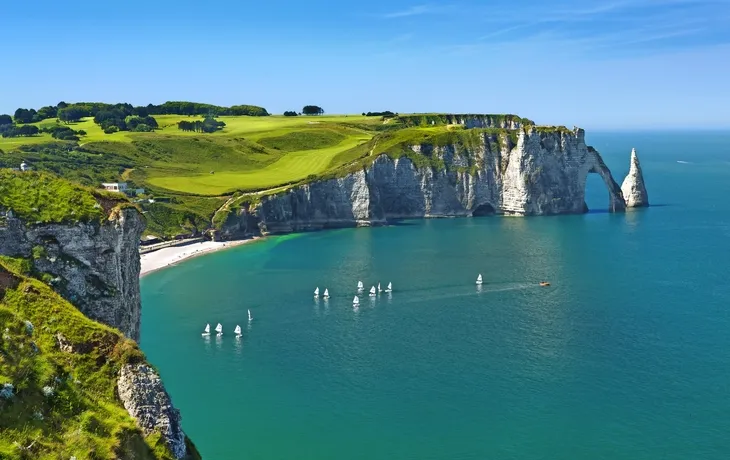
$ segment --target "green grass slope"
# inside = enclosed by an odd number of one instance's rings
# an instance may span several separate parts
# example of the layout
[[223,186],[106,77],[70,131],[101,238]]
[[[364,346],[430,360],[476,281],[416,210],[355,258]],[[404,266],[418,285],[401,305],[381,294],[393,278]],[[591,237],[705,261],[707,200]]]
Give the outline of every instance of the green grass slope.
[[[358,116],[273,116],[265,117],[231,116],[218,117],[227,124],[221,131],[205,134],[177,130],[177,123],[182,120],[193,121],[201,118],[176,115],[155,116],[161,129],[151,133],[119,132],[107,136],[90,118],[71,125],[75,129],[84,129],[87,133],[78,144],[53,140],[46,134],[31,138],[25,146],[16,143],[27,139],[0,139],[0,167],[16,166],[25,159],[35,167],[96,187],[101,181],[125,180],[135,187],[145,188],[150,195],[168,199],[154,203],[140,203],[149,223],[147,232],[165,237],[205,230],[210,224],[216,210],[232,196],[277,191],[301,183],[341,175],[366,164],[382,152],[392,156],[406,155],[420,166],[441,167],[438,161],[413,152],[406,146],[416,143],[471,143],[470,138],[486,133],[493,142],[516,142],[517,130],[494,128],[464,130],[456,121],[464,116],[443,114],[416,114],[389,118]],[[496,122],[517,122],[523,125],[534,125],[532,121],[513,115],[478,115]],[[40,125],[53,124],[56,120],[44,120]]]
[[[0,257],[0,458],[11,460],[38,459],[68,459],[74,457],[78,460],[132,458],[140,460],[173,459],[172,455],[157,435],[145,436],[139,431],[115,394],[117,375],[122,365],[143,362],[145,357],[133,341],[125,338],[117,331],[87,318],[43,283],[31,276],[29,261]],[[60,334],[75,348],[76,352],[63,352],[57,344],[56,334]]]

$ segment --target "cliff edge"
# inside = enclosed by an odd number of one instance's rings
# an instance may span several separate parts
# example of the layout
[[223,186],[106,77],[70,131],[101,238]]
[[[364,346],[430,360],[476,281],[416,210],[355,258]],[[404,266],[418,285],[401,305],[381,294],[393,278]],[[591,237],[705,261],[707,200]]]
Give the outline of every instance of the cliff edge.
[[87,458],[90,451],[98,458],[135,459],[198,459],[199,455],[182,430],[180,417],[155,370],[147,364],[134,339],[139,337],[140,307],[138,242],[145,223],[141,215],[123,197],[84,188],[48,174],[0,170],[0,369],[0,457],[12,459],[37,458]]
[[621,188],[627,207],[645,207],[649,206],[648,194],[645,185],[642,171],[638,157],[635,149],[632,148],[630,160],[630,169],[622,184]]
[[385,224],[388,220],[429,217],[475,216],[493,213],[511,215],[548,215],[586,212],[585,197],[586,177],[592,173],[600,175],[608,191],[608,209],[612,212],[624,211],[625,203],[621,190],[598,152],[585,143],[585,131],[579,128],[541,127],[520,123],[530,121],[512,116],[502,119],[482,117],[470,120],[467,115],[427,119],[421,123],[450,122],[455,124],[428,129],[409,128],[379,137],[369,156],[361,163],[331,178],[296,186],[282,193],[240,200],[240,206],[233,206],[221,228],[222,237],[229,238],[258,233],[283,233],[326,228]]

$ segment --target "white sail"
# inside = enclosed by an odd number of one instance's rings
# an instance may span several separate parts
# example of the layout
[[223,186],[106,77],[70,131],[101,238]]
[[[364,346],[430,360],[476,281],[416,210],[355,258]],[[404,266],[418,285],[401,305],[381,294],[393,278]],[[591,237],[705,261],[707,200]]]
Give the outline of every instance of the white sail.
[[328,290],[329,289],[325,288],[323,296],[326,298],[330,297],[329,296]]
[[252,316],[249,308],[248,313],[248,320],[250,321],[252,320]]
[[314,296],[317,297],[319,296],[319,288],[317,287],[314,291]]
[[377,288],[378,292],[381,292],[382,291],[381,286],[380,282],[379,284],[378,282]]
[[358,281],[358,285],[357,286],[358,290],[360,290],[364,289],[364,285],[363,285],[362,281]]
[[392,284],[390,281],[387,287],[385,292],[392,292]]
[[353,305],[357,306],[358,304],[359,306],[359,300],[358,296],[355,296],[353,300]]
[[221,324],[219,323],[218,323],[215,330],[219,334],[217,335],[222,335],[222,333],[223,329]]
[[483,275],[479,274],[476,281],[476,284],[482,284],[482,276]]
[[376,290],[375,286],[372,286],[370,290],[370,296],[375,296],[376,294]]
[[207,323],[203,333],[202,334],[203,336],[210,335],[210,325],[208,324]]

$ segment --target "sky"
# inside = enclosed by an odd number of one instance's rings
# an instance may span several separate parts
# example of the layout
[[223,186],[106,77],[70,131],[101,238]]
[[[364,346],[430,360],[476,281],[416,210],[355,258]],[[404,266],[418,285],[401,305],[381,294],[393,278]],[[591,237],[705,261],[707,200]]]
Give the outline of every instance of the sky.
[[328,113],[354,113],[389,110],[397,112],[514,113],[542,124],[575,125],[590,129],[730,128],[730,0],[568,0],[480,1],[370,0],[363,2],[322,0],[214,1],[127,0],[120,2],[78,0],[71,2],[39,0],[30,5],[20,1],[5,2],[0,12],[0,29],[5,37],[0,72],[0,113],[13,113],[17,107],[37,108],[63,101],[129,102],[137,106],[179,99],[220,105],[251,104],[263,106],[272,113],[298,109],[307,104],[319,105]]

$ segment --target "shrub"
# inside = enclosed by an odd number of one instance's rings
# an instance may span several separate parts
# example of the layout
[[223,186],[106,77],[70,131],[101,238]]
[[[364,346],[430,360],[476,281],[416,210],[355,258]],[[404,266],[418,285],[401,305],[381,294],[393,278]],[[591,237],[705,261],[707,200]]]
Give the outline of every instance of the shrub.
[[119,128],[116,126],[112,125],[105,128],[104,131],[105,134],[111,134],[119,131]]

